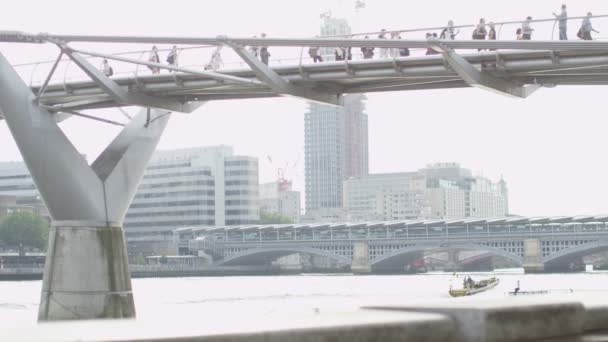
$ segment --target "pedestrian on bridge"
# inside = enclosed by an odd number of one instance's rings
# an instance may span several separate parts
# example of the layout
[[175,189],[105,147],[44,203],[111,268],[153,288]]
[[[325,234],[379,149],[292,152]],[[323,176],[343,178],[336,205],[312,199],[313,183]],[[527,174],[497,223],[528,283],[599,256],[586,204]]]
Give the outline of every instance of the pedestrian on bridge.
[[[268,47],[266,46],[262,46],[260,50],[260,56],[262,63],[266,64],[264,65],[269,65],[269,58],[271,55],[269,52]],[[267,34],[263,33],[261,35],[262,38],[265,38]]]
[[314,63],[321,62],[323,62],[322,56],[320,55],[319,54],[319,47],[310,47],[308,51],[309,55],[313,60]]
[[[373,59],[374,56],[374,52],[375,48],[373,47],[362,47],[361,50],[362,54],[364,59]],[[369,36],[365,36],[364,39],[369,39]]]
[[[249,49],[250,53],[257,59],[259,56],[258,47],[256,46],[251,46]],[[257,38],[257,36],[253,36],[253,38]]]
[[102,63],[102,65],[101,70],[106,77],[109,77],[113,75],[113,69],[109,64],[107,59],[104,59]]
[[[393,48],[389,50],[390,56],[390,57],[394,58],[398,56],[399,56],[399,49]],[[397,39],[399,39],[399,32],[395,32],[397,31],[393,32],[392,31],[390,39],[392,40]]]
[[[154,63],[160,63],[160,60],[158,50],[156,46],[154,44],[151,51],[150,50],[148,61]],[[160,72],[160,68],[156,66],[148,66],[148,67],[152,72],[154,74],[159,74]]]
[[578,32],[582,32],[582,39],[585,40],[592,40],[591,32],[593,31],[594,32],[599,33],[599,31],[595,30],[592,25],[591,21],[592,13],[588,12],[586,17],[583,19],[581,28]]
[[174,45],[170,51],[168,55],[166,60],[169,65],[177,67],[178,65],[178,54],[177,47]]
[[[434,55],[439,53],[434,49],[430,47],[428,47],[426,51],[426,55]],[[426,33],[426,38],[427,40],[432,39],[437,39],[437,35],[436,33],[432,34],[430,33]]]
[[[487,32],[486,28],[485,19],[481,17],[478,24],[474,30],[472,35],[472,39],[475,40],[485,40],[486,38]],[[483,49],[478,49],[479,52]]]
[[[410,52],[409,48],[405,47],[399,49],[399,54],[401,57],[405,57],[410,56]],[[398,39],[402,39],[400,35],[399,34]]]
[[556,18],[558,20],[559,26],[559,40],[568,40],[567,33],[567,24],[568,18],[566,5],[564,3],[561,7],[561,11],[559,15],[554,12],[553,14]]
[[345,48],[339,47],[337,47],[334,49],[335,61],[344,61],[346,57],[346,52]]
[[[489,27],[488,34],[488,40],[496,40],[497,38],[497,33],[495,28],[495,24],[493,22],[489,22],[488,27]],[[495,51],[496,49],[491,48],[490,51]]]
[[[380,48],[380,58],[388,58],[388,49],[386,48]],[[379,34],[377,38],[380,39],[387,39],[386,34],[386,29],[382,29],[380,34]]]
[[441,34],[440,35],[440,39],[444,40],[445,39],[455,40],[456,35],[461,31],[458,30],[457,32],[454,28],[454,24],[453,20],[449,20],[448,22],[448,26],[442,30]]
[[523,40],[531,40],[531,38],[532,34],[535,29],[531,27],[532,16],[528,16],[524,22],[522,24],[522,36]]

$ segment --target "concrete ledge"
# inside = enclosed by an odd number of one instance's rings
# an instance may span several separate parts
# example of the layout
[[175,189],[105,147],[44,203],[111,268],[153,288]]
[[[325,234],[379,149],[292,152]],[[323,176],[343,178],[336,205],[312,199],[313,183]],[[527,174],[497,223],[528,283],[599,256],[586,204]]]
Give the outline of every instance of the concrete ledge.
[[583,297],[579,297],[584,306],[586,310],[586,315],[585,319],[584,330],[588,333],[596,331],[608,331],[608,297],[604,296],[587,296]]
[[168,317],[166,321],[149,324],[126,320],[82,321],[39,324],[32,328],[2,332],[2,340],[19,342],[28,341],[106,341],[203,341],[207,342],[234,341],[266,342],[283,341],[308,342],[334,342],[399,341],[414,342],[451,341],[456,327],[455,322],[445,315],[398,312],[382,312],[367,310],[361,310],[353,312],[300,315],[290,315],[237,318],[228,322],[213,320],[213,313],[203,314],[195,321],[178,321]]
[[540,299],[512,298],[503,300],[481,301],[457,301],[436,303],[424,305],[401,305],[397,304],[388,306],[369,307],[369,309],[413,312],[434,313],[449,315],[458,325],[458,331],[456,341],[468,342],[539,341],[557,341],[556,338],[566,341],[578,341],[584,331],[586,316],[585,307],[577,301],[552,298]]

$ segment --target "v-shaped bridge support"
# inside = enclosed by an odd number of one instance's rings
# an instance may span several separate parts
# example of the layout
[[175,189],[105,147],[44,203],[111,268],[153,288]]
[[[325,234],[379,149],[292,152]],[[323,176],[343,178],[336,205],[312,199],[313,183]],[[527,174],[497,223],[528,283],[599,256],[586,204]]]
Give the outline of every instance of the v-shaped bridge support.
[[86,161],[73,146],[57,125],[53,115],[37,103],[36,97],[18,75],[6,59],[0,53],[0,109],[53,219],[47,254],[39,316],[39,320],[111,318],[135,317],[135,314],[122,221],[145,169],[147,162],[153,153],[169,119],[169,111],[145,109],[130,122],[90,167]]
[[244,46],[233,42],[227,38],[221,37],[225,45],[231,47],[251,68],[255,73],[258,79],[264,83],[274,91],[283,96],[292,96],[323,104],[336,106],[340,106],[339,96],[325,92],[319,91],[293,84],[283,78],[272,69],[252,55]]
[[519,84],[505,79],[499,78],[477,69],[465,59],[451,49],[443,46],[437,41],[432,48],[441,53],[444,59],[449,65],[468,85],[497,93],[503,95],[521,98],[526,98],[542,86],[538,84],[528,85]]

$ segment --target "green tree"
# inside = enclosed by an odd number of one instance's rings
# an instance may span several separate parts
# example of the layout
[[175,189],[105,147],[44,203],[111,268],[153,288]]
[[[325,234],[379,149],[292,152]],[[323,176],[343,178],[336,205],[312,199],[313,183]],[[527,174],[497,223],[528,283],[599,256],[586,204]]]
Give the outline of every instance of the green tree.
[[260,216],[260,223],[263,224],[289,224],[294,223],[292,219],[279,213],[270,213],[262,212]]
[[32,213],[23,211],[10,214],[3,219],[0,223],[0,240],[9,246],[15,246],[34,247],[42,250],[46,249],[49,232],[49,225],[47,221],[40,216]]

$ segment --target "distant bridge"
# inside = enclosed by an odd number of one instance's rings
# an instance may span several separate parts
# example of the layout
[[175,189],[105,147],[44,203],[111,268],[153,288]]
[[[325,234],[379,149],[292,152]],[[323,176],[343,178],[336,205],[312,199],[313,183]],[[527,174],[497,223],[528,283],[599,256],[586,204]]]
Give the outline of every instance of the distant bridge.
[[530,271],[539,271],[567,266],[585,256],[608,249],[608,216],[578,216],[574,217],[545,217],[527,218],[517,217],[486,219],[444,220],[323,224],[255,225],[250,226],[182,228],[175,231],[180,247],[192,251],[202,250],[214,256],[218,265],[256,265],[268,263],[282,256],[297,253],[307,253],[331,258],[343,264],[350,264],[354,271],[387,270],[402,270],[405,264],[421,256],[424,251],[459,250],[481,251],[508,259]]

